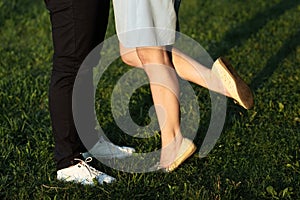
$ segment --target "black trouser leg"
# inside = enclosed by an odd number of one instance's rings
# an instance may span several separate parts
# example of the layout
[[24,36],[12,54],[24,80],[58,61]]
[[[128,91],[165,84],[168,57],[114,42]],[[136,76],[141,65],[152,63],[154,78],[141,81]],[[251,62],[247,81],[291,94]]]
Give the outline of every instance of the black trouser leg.
[[[55,153],[54,157],[57,162],[57,169],[61,169],[72,165],[74,158],[80,157],[80,153],[86,150],[79,137],[74,124],[72,109],[72,94],[74,82],[80,66],[87,54],[96,46],[103,41],[105,34],[107,25],[109,10],[109,0],[45,0],[47,7],[50,12],[50,16],[52,28],[52,35],[54,48],[53,65],[49,95],[49,100],[50,114],[52,123],[52,127],[55,143]],[[92,89],[89,94],[83,94],[89,101],[93,101]],[[91,112],[89,118],[95,120],[93,112]],[[92,86],[92,76],[90,76],[90,83],[85,83]],[[94,109],[92,108],[85,108],[89,111]]]

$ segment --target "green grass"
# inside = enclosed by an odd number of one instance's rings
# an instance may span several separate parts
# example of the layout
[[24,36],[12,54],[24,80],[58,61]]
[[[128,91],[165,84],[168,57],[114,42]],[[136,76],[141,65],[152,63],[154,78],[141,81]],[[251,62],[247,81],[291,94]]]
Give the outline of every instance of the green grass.
[[[2,146],[1,154],[0,199],[7,199],[300,199],[300,146],[300,85],[300,2],[294,0],[214,1],[203,1],[195,0],[183,1],[180,13],[181,31],[199,42],[215,58],[221,55],[227,56],[240,74],[250,85],[254,92],[256,105],[253,110],[243,111],[229,100],[226,123],[223,132],[215,147],[206,158],[199,159],[196,153],[177,170],[171,174],[153,173],[128,173],[120,172],[97,163],[99,169],[116,177],[119,181],[113,184],[91,187],[59,182],[55,178],[55,165],[52,152],[54,145],[51,131],[47,94],[51,67],[52,47],[49,17],[42,1],[22,0],[0,0],[0,142]],[[140,151],[146,151],[154,147],[159,147],[159,138],[138,140],[123,134],[114,123],[110,111],[110,95],[114,84],[107,79],[102,81],[98,93],[102,99],[102,104],[97,113],[101,125],[105,131],[113,133],[109,137],[117,143],[133,145]],[[147,110],[152,103],[148,88],[142,88],[132,98],[131,108],[140,114],[133,119],[142,124],[147,120]],[[199,96],[199,106],[201,110],[201,122],[198,133],[200,135],[206,130],[209,119],[209,98],[207,90],[195,86],[195,91]],[[111,77],[119,77],[128,69],[118,61],[113,64],[108,72]],[[111,15],[107,38],[115,33]],[[201,143],[198,136],[196,140],[197,145]]]

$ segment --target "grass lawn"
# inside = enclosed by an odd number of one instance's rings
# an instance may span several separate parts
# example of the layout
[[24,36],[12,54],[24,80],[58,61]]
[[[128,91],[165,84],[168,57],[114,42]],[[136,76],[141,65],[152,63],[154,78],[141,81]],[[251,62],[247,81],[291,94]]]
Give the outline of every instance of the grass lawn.
[[[221,55],[225,55],[254,91],[256,107],[246,112],[229,100],[225,125],[222,134],[213,150],[204,158],[199,159],[197,152],[175,171],[168,174],[154,172],[148,173],[126,173],[112,169],[98,162],[98,168],[119,180],[114,184],[91,187],[57,181],[53,153],[54,143],[51,130],[48,108],[48,86],[51,69],[52,50],[51,31],[48,13],[42,1],[24,0],[0,0],[0,142],[2,147],[1,154],[0,199],[252,199],[300,199],[300,85],[300,2],[295,0],[249,0],[243,1],[233,0],[221,1],[183,0],[180,12],[181,32],[200,43],[214,59]],[[147,139],[137,139],[124,134],[115,124],[110,109],[110,98],[114,83],[106,79],[101,81],[97,93],[101,98],[101,105],[96,106],[99,122],[111,140],[119,144],[134,146],[141,152],[149,150],[155,146],[159,147],[159,137]],[[147,123],[147,111],[152,102],[148,87],[144,87],[132,97],[131,108],[133,113],[140,113],[133,118],[140,124]],[[198,134],[205,132],[209,121],[210,105],[208,91],[193,84],[195,92],[198,96],[201,119]],[[113,79],[120,76],[129,68],[119,61],[115,61],[108,72]],[[111,10],[110,20],[107,37],[114,35],[113,14]],[[201,143],[199,135],[194,141],[200,147]]]

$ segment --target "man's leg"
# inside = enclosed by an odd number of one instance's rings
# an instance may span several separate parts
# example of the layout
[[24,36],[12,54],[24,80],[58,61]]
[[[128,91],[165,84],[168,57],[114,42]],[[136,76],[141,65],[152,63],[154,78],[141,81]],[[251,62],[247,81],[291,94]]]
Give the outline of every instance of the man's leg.
[[[70,166],[74,164],[74,158],[81,158],[80,153],[86,150],[79,137],[74,124],[72,109],[72,94],[74,82],[79,68],[82,62],[89,52],[104,39],[107,25],[109,10],[109,0],[45,0],[48,10],[49,8],[52,27],[52,34],[54,47],[53,66],[50,85],[49,98],[50,114],[52,122],[52,126],[55,143],[55,158],[57,162],[57,170]],[[91,122],[95,120],[93,112],[93,108],[85,108],[90,111]],[[89,101],[93,101],[93,93],[85,97]],[[92,90],[92,76],[90,82],[85,84],[90,85]],[[92,135],[95,133],[86,133]]]

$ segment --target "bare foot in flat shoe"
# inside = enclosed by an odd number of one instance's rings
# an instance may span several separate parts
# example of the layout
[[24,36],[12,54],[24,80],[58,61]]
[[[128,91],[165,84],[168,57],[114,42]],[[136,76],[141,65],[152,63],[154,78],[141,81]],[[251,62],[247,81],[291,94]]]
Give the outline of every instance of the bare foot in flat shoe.
[[171,142],[161,149],[160,164],[161,167],[164,168],[168,166],[175,161],[176,157],[182,143],[183,139],[181,135],[180,136],[180,137],[178,136],[174,138],[172,142]]
[[229,94],[229,97],[233,98],[237,103],[246,109],[251,109],[254,105],[254,101],[252,92],[250,88],[249,87],[233,68],[229,62],[224,58],[218,58],[214,63],[212,68],[212,72],[218,76]]
[[183,138],[179,149],[178,149],[176,157],[172,160],[175,160],[166,167],[163,167],[163,165],[161,170],[165,172],[169,172],[173,171],[177,168],[178,168],[180,164],[181,164],[187,159],[195,152],[196,148],[196,147],[192,141],[186,138]]

